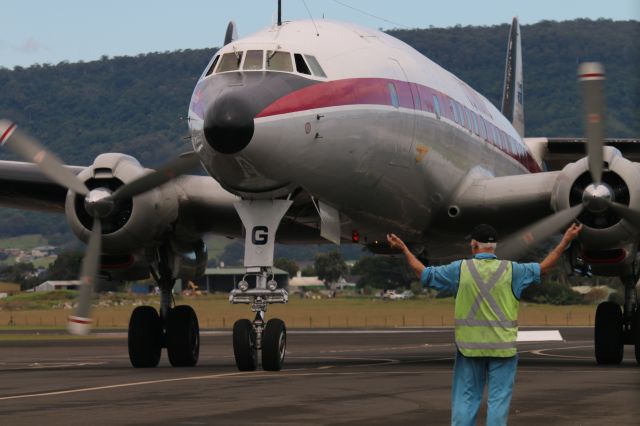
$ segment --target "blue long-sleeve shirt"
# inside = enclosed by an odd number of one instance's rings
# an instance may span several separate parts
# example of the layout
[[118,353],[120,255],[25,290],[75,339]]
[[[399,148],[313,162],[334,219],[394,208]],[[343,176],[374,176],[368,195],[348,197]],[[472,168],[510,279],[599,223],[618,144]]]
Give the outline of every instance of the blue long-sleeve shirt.
[[[462,260],[458,260],[446,265],[425,267],[421,274],[421,281],[422,285],[430,288],[449,293],[455,296],[457,294],[460,278],[461,264]],[[512,262],[512,291],[516,298],[520,299],[522,291],[532,284],[536,284],[540,283],[540,263],[522,263]],[[495,259],[496,255],[488,253],[480,253],[473,256],[477,259]]]

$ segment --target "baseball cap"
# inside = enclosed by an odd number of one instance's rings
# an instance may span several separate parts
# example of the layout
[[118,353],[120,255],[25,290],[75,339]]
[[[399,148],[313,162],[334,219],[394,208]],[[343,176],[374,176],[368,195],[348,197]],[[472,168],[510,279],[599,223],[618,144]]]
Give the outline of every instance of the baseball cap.
[[466,238],[468,240],[475,240],[482,243],[495,243],[498,239],[497,235],[497,231],[491,226],[487,224],[481,224],[476,226]]

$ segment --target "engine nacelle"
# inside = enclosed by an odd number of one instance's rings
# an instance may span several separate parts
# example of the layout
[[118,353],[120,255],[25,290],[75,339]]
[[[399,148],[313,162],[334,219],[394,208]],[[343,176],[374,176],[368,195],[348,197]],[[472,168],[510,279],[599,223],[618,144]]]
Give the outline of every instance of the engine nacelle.
[[208,258],[208,253],[206,244],[201,239],[194,242],[187,242],[171,240],[168,247],[169,266],[172,272],[173,278],[189,279],[194,280],[204,275]]
[[[125,200],[118,201],[110,215],[102,219],[102,252],[115,254],[130,253],[138,249],[154,245],[165,235],[178,215],[178,198],[175,187],[169,183],[158,188]],[[78,176],[90,190],[102,187],[112,192],[147,172],[135,158],[124,154],[108,153],[99,155],[91,166],[82,171]],[[84,197],[70,191],[67,195],[65,206],[66,217],[70,227],[80,240],[87,242],[94,219],[86,211],[84,205]]]
[[[593,206],[587,206],[578,217],[578,221],[583,224],[583,230],[580,235],[580,242],[585,250],[598,250],[617,249],[636,240],[639,231],[626,220],[617,215],[609,208],[600,209]],[[640,168],[634,163],[624,158],[617,149],[610,147],[604,147],[604,157],[605,166],[602,176],[602,183],[607,186],[611,195],[612,201],[628,206],[635,210],[640,210]],[[592,181],[588,168],[587,157],[576,162],[568,164],[563,170],[555,185],[552,197],[552,207],[557,211],[572,207],[582,203],[585,191]]]

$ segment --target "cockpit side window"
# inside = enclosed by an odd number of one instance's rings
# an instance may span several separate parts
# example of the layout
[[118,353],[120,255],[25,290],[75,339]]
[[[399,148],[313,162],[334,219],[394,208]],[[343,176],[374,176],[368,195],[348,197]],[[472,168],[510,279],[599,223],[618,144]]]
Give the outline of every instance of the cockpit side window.
[[263,69],[263,50],[247,50],[246,55],[243,67],[244,70],[259,70]]
[[217,73],[229,71],[235,71],[239,69],[242,58],[242,52],[233,52],[231,53],[227,53],[222,55],[218,68],[216,71]]
[[295,55],[294,53],[294,58],[297,72],[303,74],[311,75],[311,72],[304,59],[302,55],[297,53]]
[[327,77],[319,63],[315,57],[311,55],[304,55],[304,57],[312,72],[314,76],[322,77],[326,78]]
[[271,70],[293,72],[293,66],[290,53],[282,51],[267,51],[266,69]]
[[207,71],[205,75],[206,76],[208,76],[212,74],[217,64],[220,57],[219,55],[216,55],[211,65]]

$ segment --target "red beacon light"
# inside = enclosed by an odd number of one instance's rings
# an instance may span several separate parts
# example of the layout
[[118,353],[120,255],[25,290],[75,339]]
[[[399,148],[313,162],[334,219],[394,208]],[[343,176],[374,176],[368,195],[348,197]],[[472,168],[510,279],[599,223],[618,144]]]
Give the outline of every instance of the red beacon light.
[[360,238],[359,234],[357,230],[353,230],[352,233],[352,242],[357,243],[359,242]]

